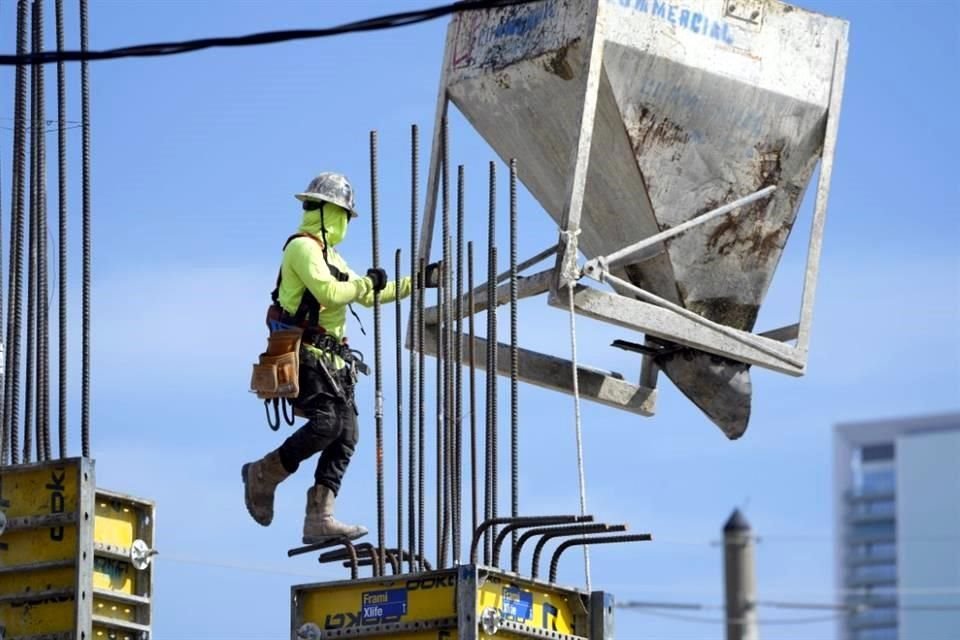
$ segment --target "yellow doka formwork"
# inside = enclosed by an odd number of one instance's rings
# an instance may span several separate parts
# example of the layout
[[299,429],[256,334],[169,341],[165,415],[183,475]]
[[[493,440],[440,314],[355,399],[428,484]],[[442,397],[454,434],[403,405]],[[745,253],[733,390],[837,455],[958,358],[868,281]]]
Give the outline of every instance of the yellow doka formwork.
[[153,502],[95,488],[94,461],[80,457],[0,467],[0,640],[149,640],[151,628],[152,568],[150,561],[154,539],[155,509]]
[[493,568],[474,565],[465,565],[455,568],[412,574],[293,586],[291,594],[291,640],[322,640],[336,638],[387,638],[391,640],[422,640],[444,638],[463,640],[533,638],[560,640],[611,640],[613,636],[613,596],[602,592],[587,593],[534,580]]

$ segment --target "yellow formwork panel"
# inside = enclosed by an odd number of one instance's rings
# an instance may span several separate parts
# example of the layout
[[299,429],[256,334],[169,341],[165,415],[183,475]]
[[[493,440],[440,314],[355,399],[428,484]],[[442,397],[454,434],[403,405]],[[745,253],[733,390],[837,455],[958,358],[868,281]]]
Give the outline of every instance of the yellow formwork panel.
[[0,621],[5,630],[5,638],[15,639],[22,636],[43,636],[74,631],[75,602],[72,596],[62,596],[58,598],[52,598],[48,601],[25,603],[21,601],[0,606]]
[[138,631],[127,631],[114,629],[110,629],[94,624],[92,636],[94,640],[140,640],[140,635]]
[[92,460],[78,458],[0,467],[0,571],[0,638],[34,637],[68,633],[80,637],[110,640],[141,640],[151,621],[152,567],[149,563],[137,570],[130,550],[154,547],[154,504],[149,501],[95,488]]
[[69,632],[75,631],[81,620],[76,596],[80,571],[92,565],[92,548],[82,557],[83,539],[89,544],[92,515],[93,466],[89,460],[75,458],[0,467],[0,509],[3,513],[4,526],[0,538],[0,624],[7,638]]
[[[565,634],[574,634],[574,611],[571,605],[575,605],[576,596],[565,590],[551,588],[503,574],[489,573],[483,583],[478,586],[477,619],[488,608],[493,608],[499,611],[503,619],[518,622],[538,629]],[[497,638],[514,637],[505,630],[497,633]],[[484,633],[478,637],[487,637]]]
[[462,566],[457,568],[414,574],[294,586],[292,590],[291,637],[322,638],[359,637],[395,640],[416,640],[459,637],[462,631],[464,640],[494,639],[494,635],[487,635],[479,623],[489,609],[495,611],[501,622],[496,634],[497,640],[535,636],[547,638],[585,638],[589,595],[532,580],[487,567]]
[[137,622],[137,611],[135,605],[126,604],[99,597],[94,597],[93,614],[102,617],[120,621]]
[[[295,587],[294,600],[302,620],[314,621],[321,629],[343,631],[379,624],[427,622],[442,618],[453,618],[456,614],[456,572],[450,570],[423,574],[321,584],[302,588]],[[424,637],[437,638],[437,631],[423,631],[390,637],[417,640]]]
[[[125,595],[149,599],[152,595],[152,566],[137,568],[131,558],[131,548],[136,544],[143,544],[152,549],[155,507],[152,502],[118,493],[98,490],[95,501],[94,543],[95,553],[92,582],[97,595],[92,609],[96,620],[136,623],[140,625],[149,626],[151,619],[150,603],[142,601],[132,602],[123,599]],[[125,630],[99,626],[94,623],[94,636],[115,640],[138,635]]]
[[56,527],[56,537],[53,537],[51,528],[26,529],[7,531],[0,538],[0,568],[5,567],[10,568],[42,562],[71,561],[77,557],[77,530],[74,525]]
[[142,512],[142,508],[128,501],[108,496],[102,493],[98,493],[96,498],[94,536],[95,542],[125,548],[129,548],[139,536],[139,522]]

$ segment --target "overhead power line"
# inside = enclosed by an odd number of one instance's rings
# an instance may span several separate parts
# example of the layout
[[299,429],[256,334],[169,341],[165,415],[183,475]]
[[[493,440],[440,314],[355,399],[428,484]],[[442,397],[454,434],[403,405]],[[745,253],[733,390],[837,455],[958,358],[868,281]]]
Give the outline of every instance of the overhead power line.
[[269,31],[237,36],[203,38],[174,42],[134,45],[104,50],[47,51],[20,55],[0,55],[0,65],[13,65],[39,63],[46,64],[61,62],[110,60],[133,57],[155,57],[182,54],[211,48],[255,46],[336,36],[345,34],[383,30],[413,25],[450,15],[467,11],[501,8],[536,3],[544,0],[459,0],[448,4],[422,9],[388,14],[325,28]]

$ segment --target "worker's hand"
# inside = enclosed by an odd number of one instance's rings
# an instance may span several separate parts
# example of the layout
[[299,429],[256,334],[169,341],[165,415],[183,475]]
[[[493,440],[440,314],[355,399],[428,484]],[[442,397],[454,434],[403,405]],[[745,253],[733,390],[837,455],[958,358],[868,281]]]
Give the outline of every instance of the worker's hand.
[[366,277],[370,279],[372,283],[373,291],[377,292],[381,291],[386,287],[388,279],[386,271],[381,268],[369,268],[366,273]]
[[439,261],[426,265],[425,269],[424,282],[421,284],[426,288],[438,288],[440,284],[443,263],[440,261]]

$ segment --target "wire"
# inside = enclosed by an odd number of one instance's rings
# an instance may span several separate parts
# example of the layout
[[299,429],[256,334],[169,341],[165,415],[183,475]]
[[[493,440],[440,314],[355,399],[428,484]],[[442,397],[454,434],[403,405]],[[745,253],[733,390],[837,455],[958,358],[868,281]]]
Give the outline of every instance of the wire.
[[428,8],[382,15],[325,28],[284,30],[261,32],[240,36],[214,37],[172,42],[135,45],[103,50],[47,51],[35,54],[0,55],[0,65],[8,66],[34,63],[47,64],[61,62],[110,60],[134,57],[155,57],[182,54],[212,48],[255,46],[301,40],[314,39],[354,33],[389,29],[417,24],[460,12],[516,6],[535,3],[543,0],[471,0],[459,1]]
[[[846,604],[834,603],[795,602],[757,601],[752,604],[756,607],[795,610],[828,610],[848,614],[857,614],[873,609],[888,609],[892,605],[882,604],[858,603]],[[622,603],[617,603],[615,608],[627,610],[690,610],[694,611],[723,610],[725,606],[700,603],[627,601]],[[960,605],[907,605],[899,604],[891,607],[899,610],[912,611],[960,611]]]
[[659,617],[681,621],[697,623],[712,624],[754,624],[764,626],[812,624],[834,621],[844,617],[844,614],[837,614],[799,618],[780,618],[751,620],[745,619],[706,617],[664,612],[648,609],[633,609],[638,612]]

